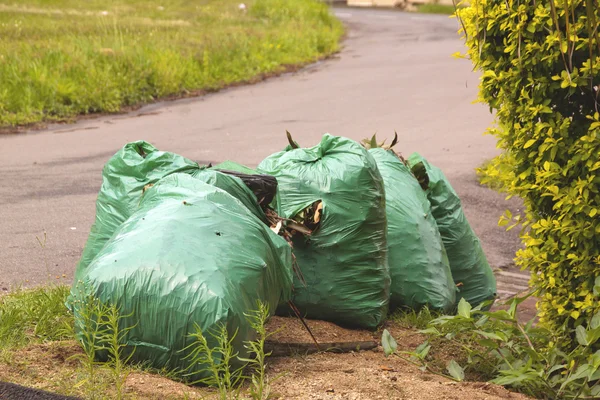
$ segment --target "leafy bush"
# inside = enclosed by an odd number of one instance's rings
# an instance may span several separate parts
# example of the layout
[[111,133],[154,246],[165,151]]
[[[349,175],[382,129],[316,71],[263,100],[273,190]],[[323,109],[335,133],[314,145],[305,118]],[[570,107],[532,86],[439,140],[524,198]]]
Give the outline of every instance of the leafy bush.
[[470,58],[483,75],[480,87],[480,98],[496,111],[498,125],[488,131],[499,139],[498,146],[505,151],[484,170],[491,180],[500,180],[504,190],[523,199],[527,208],[524,216],[504,215],[500,224],[523,223],[522,236],[526,248],[517,253],[517,264],[532,271],[532,282],[540,297],[539,308],[541,321],[556,329],[566,322],[572,328],[589,321],[600,309],[597,298],[600,270],[600,110],[599,102],[600,66],[600,39],[598,29],[600,6],[597,0],[567,0],[499,1],[473,0],[470,7],[458,11]]

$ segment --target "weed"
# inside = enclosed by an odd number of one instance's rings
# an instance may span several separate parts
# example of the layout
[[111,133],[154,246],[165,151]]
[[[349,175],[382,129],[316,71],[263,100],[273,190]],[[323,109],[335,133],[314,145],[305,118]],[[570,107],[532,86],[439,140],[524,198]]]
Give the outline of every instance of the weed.
[[266,373],[266,359],[272,353],[265,353],[265,344],[268,338],[277,333],[279,331],[267,332],[265,325],[270,314],[268,305],[259,301],[256,310],[246,315],[248,321],[257,334],[256,340],[246,342],[245,347],[252,354],[254,354],[254,358],[239,358],[248,364],[253,370],[251,378],[250,394],[253,400],[265,400],[269,398],[270,390],[270,385],[277,377],[270,379]]
[[[133,355],[133,351],[128,354],[124,354],[125,344],[125,336],[135,326],[120,328],[122,320],[131,317],[131,315],[121,316],[117,306],[104,304],[84,287],[84,290],[79,290],[73,300],[75,319],[75,330],[84,352],[73,356],[81,361],[86,372],[86,378],[80,381],[78,385],[85,385],[87,396],[91,399],[97,398],[97,394],[102,386],[99,383],[97,374],[99,366],[106,368],[110,374],[115,393],[115,399],[120,400],[124,398],[124,385],[130,370],[126,365]],[[96,361],[105,358],[107,362]]]
[[45,268],[46,273],[49,277],[51,276],[48,261],[46,249],[47,239],[47,233],[44,229],[43,235],[43,239],[42,239],[36,235],[36,239],[42,250],[43,257]]
[[221,323],[217,328],[209,333],[212,338],[217,342],[216,346],[210,346],[199,325],[195,324],[195,332],[188,336],[194,340],[194,342],[182,350],[191,352],[186,357],[190,363],[187,376],[195,376],[198,369],[207,376],[192,382],[192,384],[203,383],[217,388],[220,400],[231,400],[239,398],[239,393],[241,384],[244,378],[243,373],[244,366],[232,370],[232,362],[237,359],[238,353],[234,351],[233,342],[237,332],[230,336],[227,330],[226,325]]
[[127,346],[123,344],[126,334],[135,327],[133,326],[120,329],[120,320],[131,317],[132,315],[121,316],[117,307],[111,306],[105,316],[104,321],[109,328],[102,340],[108,353],[109,360],[108,364],[112,374],[116,393],[116,399],[119,400],[123,399],[124,393],[124,385],[130,370],[124,366],[128,363],[134,353],[135,349],[128,354],[124,354],[124,348]]
[[[565,325],[561,331],[551,331],[546,328],[533,325],[533,320],[523,325],[517,317],[517,306],[530,295],[510,299],[508,310],[482,311],[483,305],[473,308],[463,299],[459,302],[457,316],[441,316],[431,321],[428,328],[421,331],[442,344],[449,343],[461,348],[465,356],[462,367],[456,360],[449,360],[445,371],[437,369],[429,362],[428,353],[432,346],[429,340],[412,352],[398,352],[394,340],[386,329],[383,334],[382,343],[386,355],[396,355],[433,373],[459,381],[464,380],[466,371],[473,370],[484,373],[491,382],[512,388],[537,398],[566,399],[598,398],[600,394],[600,352],[595,351],[594,346],[600,339],[600,312],[595,316],[588,326],[579,326],[573,331]],[[577,342],[566,346],[572,336],[577,337]]]
[[431,310],[426,306],[418,311],[411,309],[399,309],[391,315],[390,319],[392,320],[404,328],[408,328],[425,329],[430,322],[441,315],[439,313]]
[[74,301],[75,317],[75,328],[84,352],[83,354],[78,354],[72,357],[79,359],[82,363],[86,372],[86,378],[79,382],[77,386],[85,386],[86,392],[92,400],[97,398],[98,386],[96,371],[100,363],[96,361],[98,353],[107,350],[104,341],[110,334],[110,327],[104,324],[111,311],[110,308],[104,305],[96,298],[90,294],[80,296]]

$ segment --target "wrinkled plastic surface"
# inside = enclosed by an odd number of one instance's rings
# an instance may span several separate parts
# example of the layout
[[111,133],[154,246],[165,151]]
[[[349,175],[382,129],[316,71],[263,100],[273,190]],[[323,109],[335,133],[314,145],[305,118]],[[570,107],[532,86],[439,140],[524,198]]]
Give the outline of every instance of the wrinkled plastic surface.
[[390,309],[402,306],[417,310],[424,306],[443,311],[451,311],[455,304],[457,290],[453,280],[446,252],[426,195],[409,169],[396,155],[382,148],[368,150],[375,160],[384,182],[386,197],[386,207],[388,226],[388,234],[387,239],[389,251],[388,256],[391,280]]
[[137,208],[145,186],[175,172],[191,172],[199,169],[198,164],[174,153],[160,151],[150,144],[144,141],[138,141],[127,144],[112,157],[105,165],[102,174],[102,185],[96,201],[96,218],[85,246],[80,260],[76,268],[75,281],[79,279],[94,258],[117,229]]
[[276,176],[279,184],[277,202],[278,214],[286,218],[292,218],[308,206],[319,200],[324,204],[319,227],[306,239],[297,235],[294,244],[294,253],[305,280],[306,287],[295,277],[293,301],[302,313],[310,318],[327,320],[345,325],[369,328],[376,328],[385,318],[388,310],[390,281],[387,255],[385,201],[383,182],[374,160],[362,146],[352,140],[325,134],[319,145],[311,148],[288,149],[270,156],[259,165],[258,171]]
[[[117,305],[123,317],[121,328],[135,326],[125,335],[126,353],[135,348],[132,361],[147,362],[151,367],[184,370],[189,368],[188,350],[183,350],[193,342],[187,335],[193,332],[195,323],[206,333],[217,328],[219,323],[226,324],[230,335],[237,331],[233,347],[243,356],[247,354],[242,342],[255,338],[254,333],[243,314],[256,309],[258,300],[268,304],[271,310],[275,310],[278,304],[289,299],[292,285],[291,267],[291,248],[285,240],[272,232],[237,196],[247,196],[250,202],[253,195],[247,188],[241,188],[235,197],[223,190],[202,181],[208,174],[198,179],[186,174],[173,174],[161,180],[144,194],[138,210],[122,225],[89,266],[72,292],[72,298],[77,298],[81,285],[104,303]],[[205,377],[204,366],[195,365],[189,371],[191,380]],[[238,179],[224,175],[218,179],[234,181]],[[81,303],[74,302],[76,319]],[[217,345],[212,338],[208,338],[210,347]]]
[[264,222],[267,223],[266,216],[258,204],[256,197],[249,187],[239,178],[234,176],[228,175],[215,170],[205,169],[201,169],[192,172],[191,175],[196,178],[201,180],[204,182],[224,190],[240,201],[255,215]]
[[233,161],[228,160],[214,166],[211,168],[218,170],[225,170],[234,171],[250,175],[259,173],[255,170],[243,165]]
[[408,162],[418,179],[428,181],[426,192],[432,208],[432,212],[437,224],[447,252],[454,281],[458,285],[459,293],[456,299],[464,298],[474,307],[486,300],[493,300],[496,296],[496,281],[493,273],[487,261],[479,240],[472,229],[465,216],[458,196],[440,169],[432,165],[419,154],[415,153],[409,157]]

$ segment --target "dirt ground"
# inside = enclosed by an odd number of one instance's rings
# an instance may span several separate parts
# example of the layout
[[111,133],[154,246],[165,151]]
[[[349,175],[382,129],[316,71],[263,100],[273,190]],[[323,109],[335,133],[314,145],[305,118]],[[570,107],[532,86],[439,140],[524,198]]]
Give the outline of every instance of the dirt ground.
[[[420,399],[424,400],[461,399],[499,400],[504,399],[527,399],[526,396],[510,392],[499,386],[478,382],[457,383],[426,372],[396,357],[386,358],[380,346],[372,350],[339,354],[327,353],[308,354],[299,352],[285,357],[271,357],[269,363],[269,377],[282,376],[271,384],[271,399]],[[0,380],[7,381],[70,395],[82,395],[84,375],[76,355],[82,353],[75,341],[65,341],[31,346],[11,355],[3,354],[0,358]],[[131,399],[190,399],[213,398],[214,391],[207,388],[194,388],[158,375],[137,371],[131,373],[127,379],[125,391]],[[319,343],[379,341],[381,332],[345,329],[328,322],[308,320],[308,324]],[[273,317],[269,323],[269,330],[273,332],[279,330],[271,339],[274,343],[312,343],[311,339],[299,320],[292,318]],[[391,321],[385,326],[396,339],[401,350],[414,350],[425,338],[415,330],[406,329]],[[106,393],[110,396],[110,381],[106,372],[100,372],[99,377],[107,382]]]

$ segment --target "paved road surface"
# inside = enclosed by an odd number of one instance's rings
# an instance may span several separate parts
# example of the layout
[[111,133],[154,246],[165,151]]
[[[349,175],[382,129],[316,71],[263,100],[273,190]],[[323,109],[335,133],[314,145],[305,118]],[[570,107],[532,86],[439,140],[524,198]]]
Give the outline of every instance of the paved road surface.
[[[0,291],[16,284],[30,285],[56,280],[69,282],[95,216],[95,200],[101,181],[101,167],[127,141],[145,139],[161,149],[173,151],[200,162],[218,162],[229,158],[255,167],[265,156],[286,146],[285,129],[289,129],[303,146],[316,144],[324,132],[360,139],[378,132],[380,137],[392,137],[395,129],[400,135],[399,149],[406,155],[417,150],[443,169],[462,198],[467,216],[481,239],[491,264],[497,267],[510,267],[518,241],[515,233],[506,233],[495,225],[499,216],[508,205],[503,197],[477,184],[474,168],[497,153],[493,137],[481,135],[493,119],[485,106],[471,104],[476,97],[478,79],[469,61],[452,59],[450,55],[464,48],[456,33],[456,21],[443,16],[431,16],[372,10],[338,9],[337,14],[349,25],[349,35],[339,56],[301,71],[252,86],[236,88],[200,98],[151,105],[131,114],[104,117],[25,134],[0,136]],[[521,274],[500,285],[501,294],[506,295],[526,287],[526,275]],[[47,234],[44,248],[38,243],[36,236],[43,240],[44,230]]]

